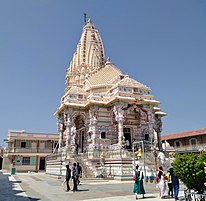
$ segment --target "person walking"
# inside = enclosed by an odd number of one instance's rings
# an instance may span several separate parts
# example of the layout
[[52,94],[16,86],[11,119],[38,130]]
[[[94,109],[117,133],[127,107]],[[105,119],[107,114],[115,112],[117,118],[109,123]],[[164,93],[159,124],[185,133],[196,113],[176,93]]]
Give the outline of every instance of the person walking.
[[170,167],[170,172],[172,183],[173,188],[174,192],[174,195],[175,201],[180,200],[178,199],[179,189],[179,181],[178,177],[174,174],[173,170],[173,166],[171,169]]
[[70,190],[69,181],[71,177],[71,169],[69,168],[69,164],[67,164],[66,167],[66,182],[67,190],[65,191],[69,191]]
[[136,199],[138,199],[138,195],[141,195],[142,193],[142,198],[146,198],[144,197],[145,191],[143,184],[144,175],[142,171],[139,170],[139,166],[137,165],[135,169],[135,173],[134,178],[135,182],[134,184],[133,193],[135,193],[136,197]]
[[78,161],[77,164],[78,173],[77,182],[78,186],[80,183],[80,177],[82,177],[82,168],[79,163]]
[[171,177],[170,171],[169,170],[167,175],[168,181],[168,195],[172,197],[173,199],[173,189]]
[[73,185],[73,192],[78,191],[77,185],[78,171],[76,163],[73,163],[72,173]]
[[158,175],[158,179],[159,183],[156,185],[159,187],[160,195],[161,199],[164,199],[166,196],[166,192],[165,194],[166,190],[165,175],[164,176],[163,168],[161,167],[159,167]]

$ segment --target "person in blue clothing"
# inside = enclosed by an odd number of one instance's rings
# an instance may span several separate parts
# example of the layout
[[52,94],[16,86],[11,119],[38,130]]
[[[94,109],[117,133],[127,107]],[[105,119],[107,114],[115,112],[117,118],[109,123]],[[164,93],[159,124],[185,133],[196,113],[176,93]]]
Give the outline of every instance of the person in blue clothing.
[[134,192],[136,196],[136,199],[138,199],[138,195],[141,195],[142,193],[142,198],[146,198],[144,197],[145,191],[143,184],[144,175],[142,171],[139,170],[139,166],[137,165],[135,169],[135,177],[134,175],[135,181],[133,190],[133,194]]
[[169,170],[170,172],[172,183],[174,194],[175,201],[180,200],[178,199],[179,189],[179,181],[178,177],[174,174],[173,169],[174,168],[170,168]]

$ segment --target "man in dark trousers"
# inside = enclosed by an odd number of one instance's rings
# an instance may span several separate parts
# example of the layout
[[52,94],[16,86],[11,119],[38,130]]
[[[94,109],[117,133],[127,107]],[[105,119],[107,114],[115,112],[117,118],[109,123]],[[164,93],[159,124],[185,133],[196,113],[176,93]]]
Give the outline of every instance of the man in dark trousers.
[[174,168],[170,168],[169,172],[170,170],[170,172],[172,183],[173,188],[174,192],[174,195],[175,201],[180,200],[178,199],[179,189],[179,181],[178,177],[174,174],[173,169]]
[[73,192],[78,191],[77,184],[78,175],[78,171],[76,163],[73,163],[72,173],[73,185]]
[[82,175],[82,168],[79,163],[80,162],[77,162],[78,176],[77,182],[78,186],[80,183],[80,178]]
[[69,181],[71,177],[71,169],[69,168],[69,164],[67,164],[66,167],[66,179],[67,191],[69,191],[70,190]]

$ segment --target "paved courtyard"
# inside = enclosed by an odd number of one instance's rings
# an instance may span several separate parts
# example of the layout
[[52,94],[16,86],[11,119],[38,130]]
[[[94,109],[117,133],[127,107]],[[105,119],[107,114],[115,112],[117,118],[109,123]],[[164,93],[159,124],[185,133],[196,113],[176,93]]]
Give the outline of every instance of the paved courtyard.
[[[78,192],[65,192],[63,183],[63,179],[58,179],[54,177],[49,176],[44,173],[17,173],[16,175],[12,175],[5,173],[0,172],[0,201],[13,201],[11,200],[20,201],[34,201],[38,200],[47,201],[74,201],[78,200],[87,201],[113,201],[117,200],[126,201],[135,200],[135,197],[132,191],[133,189],[133,181],[125,181],[123,182],[111,180],[95,180],[97,179],[89,180],[82,180],[81,185],[78,186],[79,190]],[[159,197],[158,190],[155,185],[156,184],[145,184],[146,194],[144,200],[152,200],[154,201],[161,200]],[[179,196],[183,196],[183,192],[181,191]],[[165,200],[169,201],[174,199],[169,198]],[[72,181],[71,184],[72,187]]]

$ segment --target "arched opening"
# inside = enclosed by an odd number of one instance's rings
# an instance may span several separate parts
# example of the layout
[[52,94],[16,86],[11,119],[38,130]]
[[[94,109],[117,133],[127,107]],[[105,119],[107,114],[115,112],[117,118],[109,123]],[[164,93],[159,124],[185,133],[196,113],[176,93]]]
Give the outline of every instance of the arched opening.
[[197,145],[197,139],[196,138],[192,138],[189,140],[189,144],[194,147]]
[[76,135],[75,142],[79,148],[79,152],[82,153],[86,151],[86,139],[85,132],[86,134],[85,129],[85,123],[84,116],[82,115],[77,115],[74,120],[74,122],[76,129]]
[[175,148],[179,148],[183,145],[182,144],[180,140],[175,140],[174,142],[174,146]]

